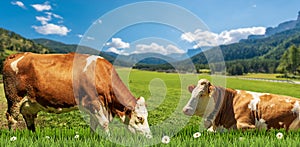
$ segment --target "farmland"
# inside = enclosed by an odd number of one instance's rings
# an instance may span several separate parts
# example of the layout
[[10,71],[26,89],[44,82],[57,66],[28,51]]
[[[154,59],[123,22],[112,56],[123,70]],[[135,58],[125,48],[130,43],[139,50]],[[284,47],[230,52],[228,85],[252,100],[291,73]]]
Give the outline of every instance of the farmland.
[[[131,145],[176,146],[300,146],[300,133],[296,131],[287,132],[283,130],[259,131],[254,130],[245,132],[237,131],[232,131],[221,133],[211,133],[204,131],[200,124],[201,118],[195,116],[191,117],[184,116],[180,111],[190,97],[187,87],[190,84],[197,84],[197,79],[206,78],[213,81],[225,84],[228,88],[251,90],[249,91],[265,92],[286,95],[300,98],[300,85],[285,83],[275,83],[260,81],[245,80],[232,77],[228,78],[219,78],[214,76],[189,74],[181,75],[173,73],[172,74],[124,69],[118,69],[119,74],[121,75],[122,79],[136,97],[141,96],[146,97],[149,114],[148,119],[154,138],[147,140],[140,136],[128,134],[125,128],[120,124],[118,119],[114,120],[110,125],[111,133],[111,137],[107,137],[100,130],[99,134],[91,134],[88,125],[85,121],[86,118],[78,111],[61,114],[50,114],[42,112],[38,114],[37,125],[37,132],[33,133],[26,130],[20,130],[13,132],[8,131],[5,117],[6,103],[3,91],[3,85],[1,85],[0,100],[0,125],[0,146],[106,146]],[[166,144],[161,144],[161,139],[164,135],[171,136],[170,143]],[[283,139],[278,139],[275,135],[280,132],[283,133]],[[194,139],[193,134],[200,131],[200,137]],[[19,125],[24,128],[24,123]]]

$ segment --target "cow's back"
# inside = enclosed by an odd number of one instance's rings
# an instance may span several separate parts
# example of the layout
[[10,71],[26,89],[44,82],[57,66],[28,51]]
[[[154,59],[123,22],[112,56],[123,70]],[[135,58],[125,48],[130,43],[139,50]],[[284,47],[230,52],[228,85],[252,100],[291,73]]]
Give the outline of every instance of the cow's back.
[[234,105],[235,117],[238,121],[238,122],[242,122],[240,127],[245,127],[242,125],[251,126],[260,129],[264,128],[265,129],[269,129],[273,128],[277,129],[284,128],[288,130],[291,129],[298,129],[300,121],[299,116],[300,109],[299,108],[299,99],[287,96],[273,94],[244,91],[239,91],[234,101],[235,101]]

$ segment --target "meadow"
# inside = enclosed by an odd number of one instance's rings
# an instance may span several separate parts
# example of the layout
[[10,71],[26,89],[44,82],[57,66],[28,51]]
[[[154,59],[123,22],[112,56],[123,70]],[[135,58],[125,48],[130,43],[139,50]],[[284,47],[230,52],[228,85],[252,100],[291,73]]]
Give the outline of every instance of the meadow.
[[[20,123],[21,130],[13,132],[8,130],[5,116],[6,106],[6,101],[3,92],[3,85],[0,85],[0,146],[56,146],[120,146],[124,145],[135,146],[143,146],[147,145],[154,146],[300,146],[300,131],[294,131],[277,130],[263,131],[252,130],[243,132],[239,131],[229,131],[221,133],[213,133],[207,132],[200,126],[201,118],[196,116],[190,117],[184,116],[181,111],[182,107],[186,104],[191,94],[187,91],[187,86],[191,84],[196,84],[198,79],[202,78],[206,78],[215,82],[223,84],[230,88],[261,92],[272,93],[291,96],[300,98],[300,85],[285,83],[277,83],[261,81],[254,81],[230,77],[218,77],[207,75],[184,74],[151,72],[125,69],[118,69],[118,72],[124,82],[136,97],[141,96],[146,97],[149,114],[148,119],[154,138],[149,140],[139,135],[134,135],[127,133],[127,129],[116,119],[110,124],[111,136],[107,137],[100,129],[97,133],[90,133],[89,125],[86,122],[87,118],[79,111],[61,114],[49,114],[43,112],[39,113],[36,123],[37,128],[37,132],[33,133],[24,129],[24,123]],[[163,144],[160,139],[164,136],[169,136],[171,141],[167,144]],[[200,136],[195,138],[192,136],[197,132],[201,132]],[[283,133],[283,137],[279,139],[275,136],[279,133]]]

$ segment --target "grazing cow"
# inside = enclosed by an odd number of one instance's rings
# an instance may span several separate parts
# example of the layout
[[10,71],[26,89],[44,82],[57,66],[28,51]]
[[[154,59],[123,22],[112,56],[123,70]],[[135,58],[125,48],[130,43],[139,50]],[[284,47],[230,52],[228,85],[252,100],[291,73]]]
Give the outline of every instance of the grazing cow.
[[189,101],[183,109],[183,113],[190,116],[194,114],[195,115],[202,116],[204,120],[204,125],[208,130],[214,132],[222,128],[231,129],[243,129],[241,130],[250,129],[278,129],[283,128],[287,130],[295,130],[300,128],[300,104],[299,106],[300,99],[286,96],[264,93],[251,92],[242,90],[235,90],[212,85],[209,81],[205,79],[199,80],[197,85],[193,85],[189,86],[189,90],[192,94],[192,95]]
[[[99,124],[109,134],[108,123],[111,122],[114,116],[120,117],[122,121],[126,124],[131,132],[136,132],[144,134],[148,138],[152,138],[147,119],[148,113],[145,105],[145,101],[143,97],[136,99],[122,82],[112,65],[108,61],[101,57],[93,55],[79,54],[72,53],[66,54],[47,54],[21,53],[7,57],[3,66],[3,77],[6,99],[7,97],[8,109],[6,115],[8,120],[9,128],[16,129],[18,115],[21,113],[29,130],[35,131],[34,119],[36,118],[39,111],[44,111],[52,113],[61,113],[70,111],[81,108],[90,114],[90,123],[91,130],[95,130]],[[72,62],[76,59],[77,62]]]

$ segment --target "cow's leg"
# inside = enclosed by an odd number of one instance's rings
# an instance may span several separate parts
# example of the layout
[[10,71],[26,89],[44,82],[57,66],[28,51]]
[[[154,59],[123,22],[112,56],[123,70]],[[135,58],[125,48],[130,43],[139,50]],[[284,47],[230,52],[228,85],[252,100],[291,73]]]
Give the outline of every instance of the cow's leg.
[[25,121],[28,129],[34,132],[35,132],[35,121],[34,123],[36,116],[37,118],[37,114],[22,114]]
[[39,108],[37,104],[35,103],[31,103],[26,97],[27,101],[23,103],[20,109],[21,114],[22,114],[25,121],[28,129],[34,132],[35,132],[35,121],[34,123],[36,116],[37,118],[37,113],[39,112]]
[[8,123],[9,130],[16,130],[17,128],[18,117],[20,113],[19,114],[19,110],[16,105],[14,105],[10,107],[7,109],[6,115]]
[[9,101],[12,99],[8,98],[7,97],[8,108],[6,114],[6,118],[7,116],[9,130],[16,130],[18,128],[17,126],[18,120],[18,118],[20,114],[20,108],[22,104],[27,100],[25,99],[17,98],[22,100],[18,102],[19,101]]
[[250,129],[255,129],[255,125],[251,124],[250,124],[246,122],[237,121],[237,125],[236,123],[237,129],[245,130]]

